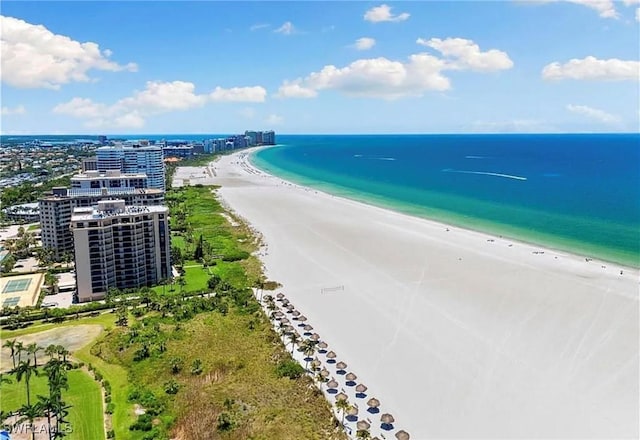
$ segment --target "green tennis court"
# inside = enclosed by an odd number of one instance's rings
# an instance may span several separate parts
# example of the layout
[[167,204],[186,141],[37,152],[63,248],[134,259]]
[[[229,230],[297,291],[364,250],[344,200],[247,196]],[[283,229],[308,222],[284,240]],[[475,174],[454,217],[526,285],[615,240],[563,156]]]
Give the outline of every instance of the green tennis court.
[[31,279],[20,279],[18,280],[9,280],[6,284],[2,292],[4,294],[18,292],[27,290],[31,282]]

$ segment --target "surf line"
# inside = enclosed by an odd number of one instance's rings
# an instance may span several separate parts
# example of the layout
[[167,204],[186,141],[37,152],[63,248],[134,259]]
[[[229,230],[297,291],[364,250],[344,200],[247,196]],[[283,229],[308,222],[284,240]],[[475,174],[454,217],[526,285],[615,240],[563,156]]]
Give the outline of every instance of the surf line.
[[469,174],[487,175],[491,176],[507,178],[517,180],[525,181],[528,179],[525,177],[498,173],[478,171],[455,170],[451,169],[443,169],[442,172],[449,172]]

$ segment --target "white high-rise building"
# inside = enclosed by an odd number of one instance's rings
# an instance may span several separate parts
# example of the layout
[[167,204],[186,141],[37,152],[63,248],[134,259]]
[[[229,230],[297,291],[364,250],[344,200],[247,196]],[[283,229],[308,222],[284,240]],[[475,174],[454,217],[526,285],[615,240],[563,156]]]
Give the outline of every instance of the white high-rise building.
[[124,173],[131,174],[146,174],[148,179],[148,188],[153,188],[165,190],[165,173],[162,148],[154,146],[108,146],[100,147],[96,150],[97,164],[97,168],[100,172],[104,172],[117,169]]
[[171,276],[170,246],[168,208],[163,206],[126,206],[124,200],[99,201],[97,206],[75,209],[71,219],[75,254],[77,297],[80,303],[104,298],[109,290],[115,288],[120,289],[137,288],[156,284],[161,280]]

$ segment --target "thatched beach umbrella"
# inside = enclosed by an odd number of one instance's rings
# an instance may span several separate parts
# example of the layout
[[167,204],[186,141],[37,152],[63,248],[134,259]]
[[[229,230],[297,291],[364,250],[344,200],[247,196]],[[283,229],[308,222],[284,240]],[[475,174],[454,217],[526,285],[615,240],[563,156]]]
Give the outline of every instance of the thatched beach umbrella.
[[311,325],[307,324],[305,324],[303,328],[306,332],[311,332],[309,331],[313,330],[313,327]]
[[350,372],[345,377],[346,380],[349,381],[354,381],[358,378],[357,377],[354,373]]
[[367,430],[370,428],[370,424],[365,420],[361,420],[357,422],[357,430]]
[[286,309],[290,312],[294,312],[292,311],[296,308],[293,306],[294,305],[289,303],[289,304],[286,305]]
[[339,370],[344,370],[347,366],[347,364],[345,362],[341,361],[336,364],[336,369]]
[[308,338],[313,341],[318,341],[320,339],[320,335],[316,333],[313,334]]
[[323,368],[319,373],[321,377],[326,378],[328,377],[330,373],[329,372],[326,368]]
[[409,433],[403,430],[399,430],[395,435],[396,439],[401,440],[410,440],[410,436]]
[[377,408],[380,406],[380,402],[377,398],[373,397],[367,401],[367,405],[371,408]]
[[280,319],[284,317],[284,313],[281,311],[276,311],[274,314],[275,317]]
[[318,343],[317,346],[320,349],[324,349],[328,348],[328,344],[326,342],[322,341]]
[[336,401],[343,400],[347,400],[348,398],[348,396],[344,393],[340,392],[342,393],[338,393],[335,397]]
[[290,322],[288,318],[284,317],[283,317],[279,319],[280,323],[284,324],[288,324]]
[[363,384],[358,384],[355,389],[357,393],[365,393],[368,388]]
[[332,379],[328,382],[327,383],[327,388],[333,389],[337,389],[338,385],[339,386],[338,382],[334,379]]
[[281,299],[285,298],[285,295],[281,292],[277,294],[276,297],[279,300],[283,300]]
[[396,421],[395,420],[394,418],[391,414],[387,413],[383,413],[380,419],[382,423],[387,424],[391,424]]
[[350,416],[356,416],[358,413],[358,407],[354,405],[353,405],[348,409],[347,414]]
[[298,317],[302,314],[297,310],[295,310],[292,312],[292,316],[297,317]]
[[296,319],[301,322],[305,322],[307,320],[306,316],[302,315],[301,315]]
[[335,358],[337,357],[336,353],[332,351],[328,351],[330,352],[326,353],[326,356],[328,360],[327,362],[331,363],[335,362]]

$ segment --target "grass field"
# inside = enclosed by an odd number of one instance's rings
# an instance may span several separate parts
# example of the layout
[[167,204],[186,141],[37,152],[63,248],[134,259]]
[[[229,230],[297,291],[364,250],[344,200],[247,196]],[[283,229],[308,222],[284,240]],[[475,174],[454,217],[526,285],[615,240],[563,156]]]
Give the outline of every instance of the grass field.
[[[85,372],[80,370],[70,370],[68,376],[69,390],[63,392],[63,401],[72,406],[68,418],[72,431],[66,438],[73,440],[80,440],[91,439],[100,440],[105,438],[104,429],[102,398],[99,384]],[[26,403],[26,390],[24,380],[18,383],[13,375],[9,375],[13,382],[9,384],[3,383],[0,388],[2,397],[0,407],[1,411],[15,411]],[[47,380],[45,375],[31,378],[31,389],[32,403],[36,401],[38,395],[48,396]]]

